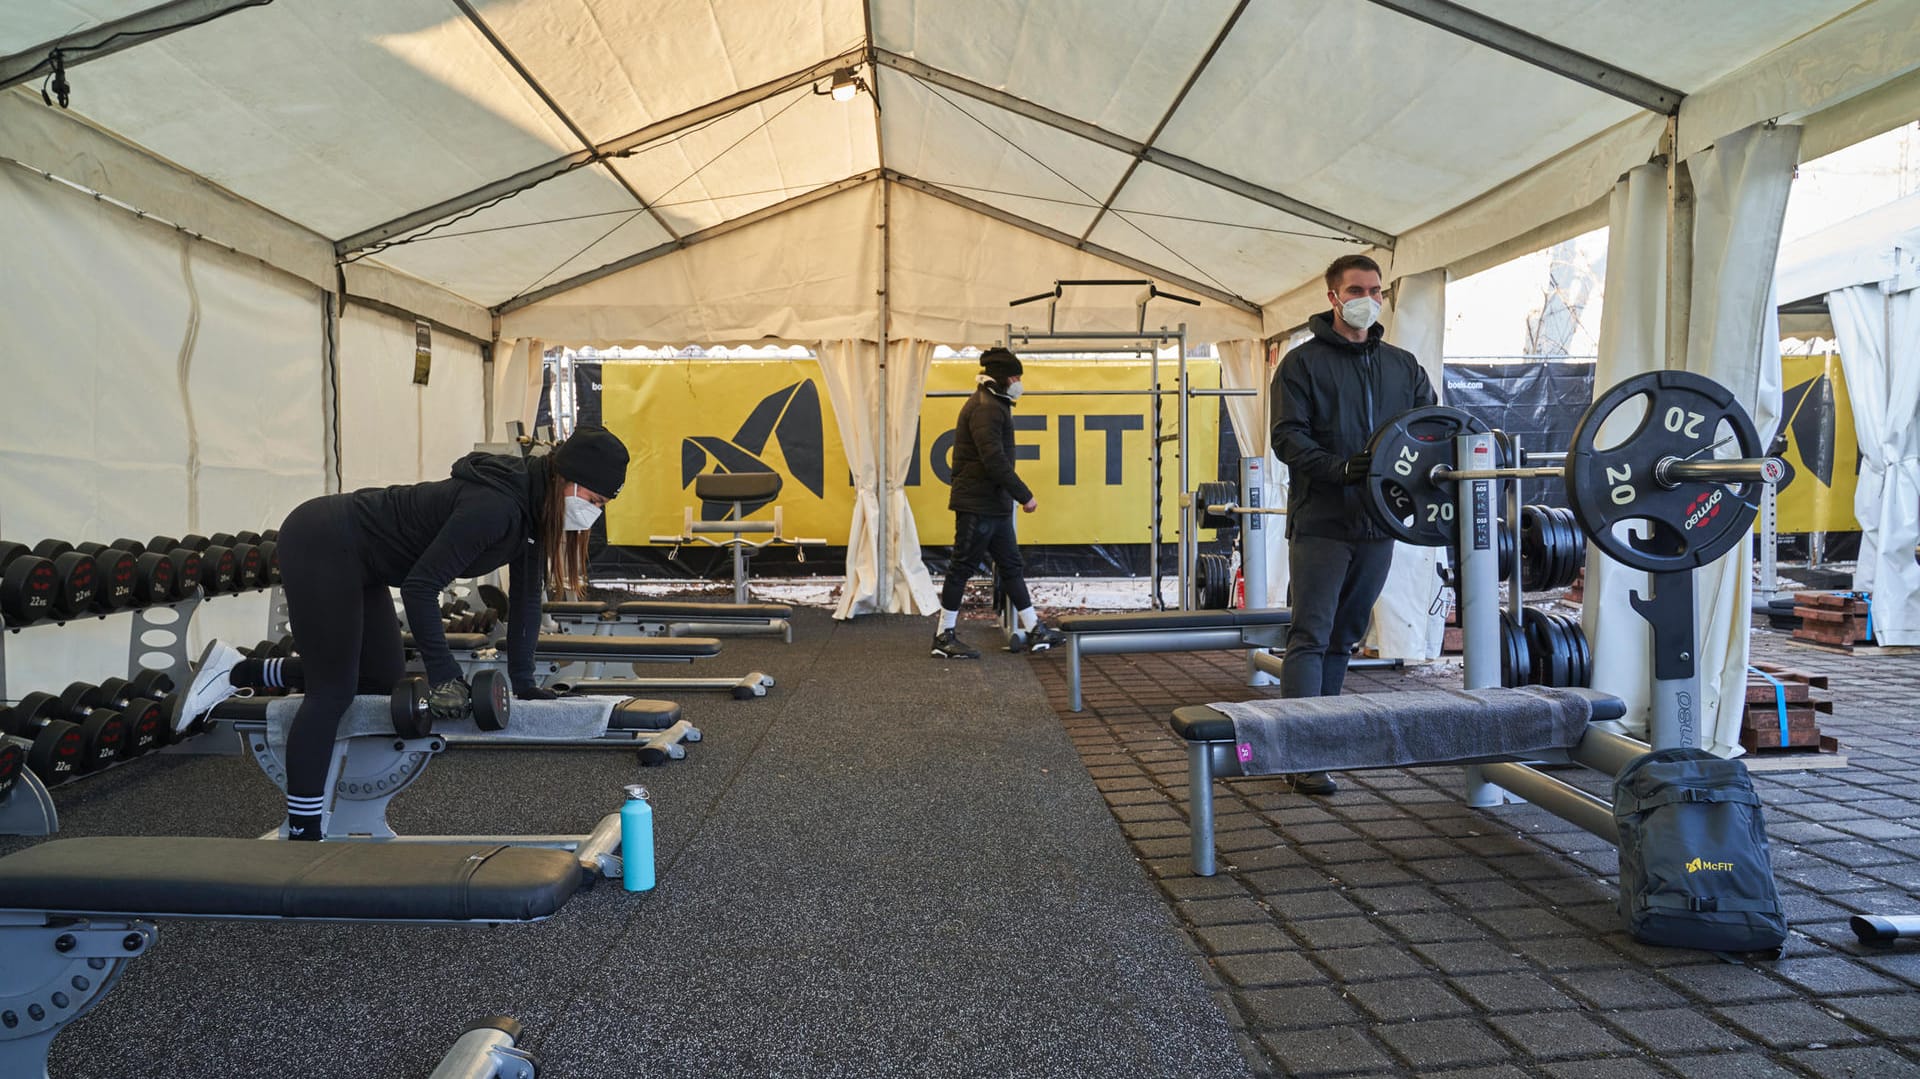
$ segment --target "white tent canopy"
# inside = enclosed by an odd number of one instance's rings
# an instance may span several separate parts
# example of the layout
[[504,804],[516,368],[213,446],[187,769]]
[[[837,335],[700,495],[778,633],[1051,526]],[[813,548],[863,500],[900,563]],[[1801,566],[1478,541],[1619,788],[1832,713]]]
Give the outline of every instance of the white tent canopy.
[[[120,385],[170,385],[186,437],[178,483],[140,492],[195,507],[196,447],[224,434],[192,371],[257,368],[290,408],[323,419],[306,459],[259,465],[264,474],[314,476],[310,491],[279,484],[229,528],[271,524],[305,493],[405,475],[456,442],[527,413],[535,341],[570,344],[844,342],[985,344],[1001,336],[1011,300],[1072,277],[1145,278],[1202,306],[1149,308],[1149,321],[1186,321],[1194,341],[1245,341],[1289,330],[1325,304],[1319,273],[1333,255],[1371,251],[1396,281],[1431,271],[1459,276],[1603,224],[1616,180],[1651,159],[1684,160],[1757,123],[1796,124],[1806,159],[1920,116],[1920,3],[1915,0],[1621,0],[669,0],[640,6],[618,0],[11,0],[0,43],[0,221],[31,220],[30,236],[142,251],[140,258],[37,257],[22,243],[0,262],[0,299],[18,357],[55,357],[82,340],[116,352]],[[0,509],[9,532],[78,535],[151,529],[111,510],[109,454],[73,450],[90,507],[23,495],[13,477],[40,450],[0,444],[9,469]],[[493,370],[407,391],[413,319],[433,324],[438,368],[490,358]],[[218,265],[275,298],[195,287],[191,269]],[[49,390],[45,365],[9,361],[8,396]],[[45,423],[75,430],[91,420],[88,402],[46,404]],[[1131,321],[1131,298],[1076,312],[1083,320]],[[852,79],[860,90],[845,101],[826,91]],[[180,244],[179,266],[155,256]]]

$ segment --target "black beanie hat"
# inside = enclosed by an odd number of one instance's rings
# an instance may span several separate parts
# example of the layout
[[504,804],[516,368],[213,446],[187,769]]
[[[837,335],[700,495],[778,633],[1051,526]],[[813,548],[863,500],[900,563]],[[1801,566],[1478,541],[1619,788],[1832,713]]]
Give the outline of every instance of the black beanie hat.
[[605,428],[597,426],[582,426],[552,451],[552,467],[562,478],[581,485],[608,499],[614,498],[626,480],[629,454],[623,443]]
[[1022,364],[1018,357],[1008,349],[996,347],[983,352],[980,358],[980,363],[985,373],[1004,383],[1009,377],[1023,374]]

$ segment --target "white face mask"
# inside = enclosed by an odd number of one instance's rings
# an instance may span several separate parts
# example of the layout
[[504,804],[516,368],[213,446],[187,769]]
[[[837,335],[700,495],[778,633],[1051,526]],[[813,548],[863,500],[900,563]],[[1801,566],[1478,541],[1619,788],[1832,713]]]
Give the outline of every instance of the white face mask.
[[1015,382],[1009,386],[1006,391],[1006,395],[1010,401],[1016,401],[1023,395],[1023,384],[1019,382]]
[[569,531],[587,531],[601,515],[601,508],[583,498],[576,495],[568,495],[565,499],[565,529]]
[[1356,330],[1367,330],[1376,322],[1383,305],[1379,300],[1369,295],[1345,301],[1340,308],[1341,320]]

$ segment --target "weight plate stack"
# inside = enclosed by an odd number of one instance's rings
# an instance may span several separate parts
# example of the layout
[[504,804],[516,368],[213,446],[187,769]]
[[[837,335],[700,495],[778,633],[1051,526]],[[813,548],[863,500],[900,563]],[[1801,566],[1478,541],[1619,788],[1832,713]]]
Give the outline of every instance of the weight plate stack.
[[1502,610],[1501,615],[1501,685],[1510,688],[1528,684],[1532,661],[1524,628],[1509,612]]
[[1231,602],[1231,564],[1228,556],[1219,554],[1201,554],[1197,559],[1194,571],[1195,606],[1202,609],[1227,609]]
[[1239,501],[1239,492],[1237,484],[1222,481],[1198,484],[1194,495],[1200,528],[1225,529],[1238,528],[1240,523],[1237,515],[1230,513],[1213,514],[1206,508],[1213,505],[1237,505]]

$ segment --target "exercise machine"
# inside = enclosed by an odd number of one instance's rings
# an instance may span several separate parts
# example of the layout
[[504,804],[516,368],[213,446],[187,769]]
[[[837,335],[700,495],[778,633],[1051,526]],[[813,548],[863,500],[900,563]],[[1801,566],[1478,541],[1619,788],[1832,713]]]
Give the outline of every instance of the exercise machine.
[[[734,603],[743,605],[749,602],[747,561],[750,554],[776,544],[793,546],[799,559],[804,562],[806,548],[826,545],[826,539],[789,536],[784,531],[782,508],[774,504],[772,521],[751,521],[746,518],[777,496],[784,482],[776,472],[743,472],[739,473],[704,473],[694,477],[694,493],[702,505],[702,516],[696,519],[692,506],[684,508],[683,529],[679,535],[650,537],[652,543],[672,545],[669,558],[677,561],[680,546],[697,543],[731,550],[733,569]],[[718,508],[721,516],[710,516]],[[766,536],[756,540],[747,536]]]
[[[51,1043],[63,1028],[86,1013],[116,984],[128,964],[153,946],[161,920],[305,921],[484,926],[544,921],[599,876],[620,876],[619,813],[609,813],[583,841],[564,851],[544,842],[505,839],[437,844],[262,843],[246,839],[174,837],[90,837],[49,841],[0,860],[0,1042],[0,1076],[46,1079]],[[434,1079],[534,1079],[538,1061],[518,1045],[519,1024],[498,1016],[467,1027],[434,1071]]]

